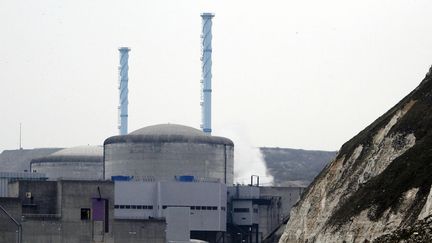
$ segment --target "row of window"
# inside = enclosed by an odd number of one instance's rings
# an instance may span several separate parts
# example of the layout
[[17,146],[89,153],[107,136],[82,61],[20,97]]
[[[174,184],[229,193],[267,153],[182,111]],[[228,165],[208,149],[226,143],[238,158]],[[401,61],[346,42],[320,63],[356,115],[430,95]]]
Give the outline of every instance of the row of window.
[[153,209],[153,206],[151,205],[115,205],[114,208],[117,209]]
[[[114,208],[117,209],[153,209],[153,206],[151,205],[115,205]],[[190,209],[193,210],[218,210],[218,207],[216,206],[190,206]],[[166,209],[168,206],[163,204],[162,209]],[[224,211],[227,209],[225,207],[221,207],[221,210]],[[179,207],[181,207],[180,205]]]
[[[193,210],[218,210],[218,207],[216,206],[190,206],[190,209]],[[224,207],[220,207],[221,211],[225,211],[227,209]],[[169,206],[165,205],[161,208],[165,209]],[[179,206],[177,207],[181,207],[183,206]],[[175,206],[170,206],[173,207]]]

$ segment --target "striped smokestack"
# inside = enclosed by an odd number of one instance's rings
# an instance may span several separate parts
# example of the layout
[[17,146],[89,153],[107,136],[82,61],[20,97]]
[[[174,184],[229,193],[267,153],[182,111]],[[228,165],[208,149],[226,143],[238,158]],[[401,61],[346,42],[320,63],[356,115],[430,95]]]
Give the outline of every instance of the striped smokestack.
[[212,19],[215,15],[211,13],[201,13],[202,21],[202,33],[201,37],[202,45],[202,55],[201,59],[202,65],[202,76],[201,83],[202,85],[201,102],[202,122],[201,127],[203,132],[210,135],[212,131],[211,126],[211,96],[212,90],[211,86],[212,72],[211,67],[212,69]]
[[118,108],[119,118],[119,123],[118,127],[120,135],[126,135],[128,132],[128,68],[129,70],[128,61],[130,48],[126,47],[121,47],[118,49],[120,53],[119,78],[119,104]]

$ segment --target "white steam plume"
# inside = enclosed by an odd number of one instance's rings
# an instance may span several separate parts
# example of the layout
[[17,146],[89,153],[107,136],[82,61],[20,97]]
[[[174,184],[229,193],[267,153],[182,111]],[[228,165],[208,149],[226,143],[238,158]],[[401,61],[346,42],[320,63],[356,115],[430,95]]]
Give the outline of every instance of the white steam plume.
[[[222,128],[218,129],[218,135],[226,137],[230,139],[234,142],[234,184],[250,184],[251,175],[259,175],[260,185],[264,185],[269,186],[273,185],[273,177],[269,174],[262,154],[259,148],[253,146],[246,131],[244,127],[238,126],[225,126]],[[254,178],[254,184],[256,181]]]

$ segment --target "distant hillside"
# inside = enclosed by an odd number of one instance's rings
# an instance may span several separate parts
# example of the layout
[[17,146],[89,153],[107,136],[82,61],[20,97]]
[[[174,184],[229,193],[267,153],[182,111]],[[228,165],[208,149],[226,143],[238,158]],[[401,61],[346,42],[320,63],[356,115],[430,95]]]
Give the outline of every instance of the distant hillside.
[[35,158],[42,157],[46,156],[61,149],[62,148],[39,148],[35,149],[31,149],[11,150],[4,150],[0,155],[0,171],[7,172],[22,172],[29,169],[29,165],[31,160]]
[[324,167],[336,156],[336,152],[304,150],[299,149],[279,148],[272,148],[264,147],[260,148],[270,174],[274,177],[275,186],[308,186]]

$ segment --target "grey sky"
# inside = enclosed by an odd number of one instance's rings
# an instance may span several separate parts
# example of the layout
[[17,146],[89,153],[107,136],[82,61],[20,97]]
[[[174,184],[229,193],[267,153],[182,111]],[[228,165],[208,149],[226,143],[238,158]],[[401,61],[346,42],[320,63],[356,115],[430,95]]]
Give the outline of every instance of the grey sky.
[[432,23],[430,16],[432,1],[401,0],[383,1],[370,0],[356,1],[209,1],[175,0],[169,1],[49,0],[0,0],[0,51],[1,111],[0,150],[18,148],[19,122],[23,123],[23,144],[25,148],[58,146],[63,147],[85,144],[101,144],[105,138],[117,134],[118,76],[118,46],[131,46],[129,80],[129,131],[159,123],[180,123],[198,128],[200,123],[200,12],[214,12],[213,35],[213,135],[227,135],[237,131],[248,136],[252,145],[335,150],[392,106],[418,85],[432,63]]

